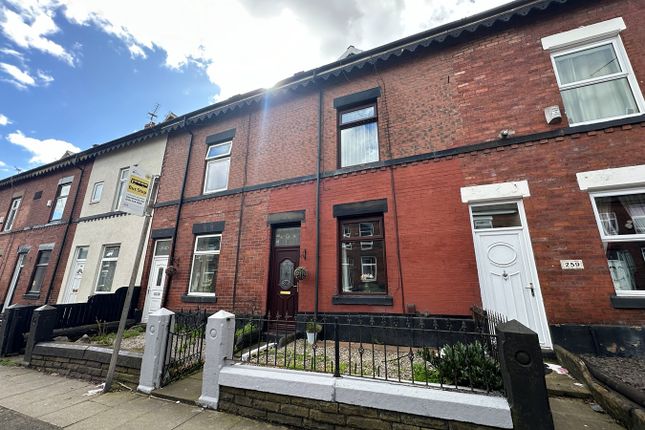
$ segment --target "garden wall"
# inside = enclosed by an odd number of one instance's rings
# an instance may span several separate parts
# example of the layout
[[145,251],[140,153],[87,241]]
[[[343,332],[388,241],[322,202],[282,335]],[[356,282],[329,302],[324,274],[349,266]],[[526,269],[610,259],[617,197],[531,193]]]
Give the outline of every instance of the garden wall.
[[[41,370],[57,373],[61,375],[90,380],[100,380],[106,377],[113,349],[94,346],[53,342],[41,342],[34,347],[29,366]],[[116,368],[115,379],[126,383],[138,383],[142,357],[141,353],[120,350]]]
[[352,405],[344,403],[317,400],[222,386],[220,393],[219,410],[248,417],[303,429],[327,429],[348,428],[366,430],[414,430],[429,429],[460,430],[479,430],[498,428],[475,424],[421,416],[385,410]]

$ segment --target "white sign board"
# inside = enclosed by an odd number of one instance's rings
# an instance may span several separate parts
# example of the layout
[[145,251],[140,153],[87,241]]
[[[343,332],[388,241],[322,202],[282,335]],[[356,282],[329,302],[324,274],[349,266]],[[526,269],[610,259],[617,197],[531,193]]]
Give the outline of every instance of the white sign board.
[[584,268],[583,261],[581,260],[560,260],[560,262],[562,270],[583,270]]
[[150,192],[151,177],[139,168],[136,166],[132,166],[129,171],[129,175],[119,209],[124,212],[130,213],[139,216],[143,216],[145,211],[148,196]]

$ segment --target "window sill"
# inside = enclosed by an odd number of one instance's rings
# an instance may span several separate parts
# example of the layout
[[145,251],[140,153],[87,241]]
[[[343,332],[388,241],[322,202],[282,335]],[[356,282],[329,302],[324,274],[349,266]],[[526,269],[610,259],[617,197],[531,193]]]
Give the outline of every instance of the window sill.
[[217,299],[215,295],[209,296],[203,296],[185,294],[181,296],[181,301],[185,303],[216,303]]
[[36,300],[40,298],[40,293],[25,293],[23,296],[24,299],[31,300]]
[[367,295],[337,295],[332,297],[332,305],[368,305],[391,306],[393,305],[393,300],[391,296],[383,295],[373,295],[375,296]]
[[619,296],[614,294],[610,298],[612,305],[615,309],[645,309],[645,296]]

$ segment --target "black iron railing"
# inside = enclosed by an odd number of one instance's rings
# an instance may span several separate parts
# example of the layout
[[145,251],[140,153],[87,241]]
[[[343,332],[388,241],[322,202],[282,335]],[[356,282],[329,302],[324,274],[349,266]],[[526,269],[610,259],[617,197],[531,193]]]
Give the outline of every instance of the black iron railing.
[[162,386],[179,379],[185,375],[192,373],[202,367],[204,362],[203,357],[203,350],[206,326],[208,315],[207,311],[197,310],[195,311],[180,311],[174,315],[168,334],[168,336],[161,381]]
[[443,320],[414,317],[395,319],[375,317],[351,318],[323,318],[316,321],[294,322],[284,318],[236,317],[235,345],[233,358],[235,362],[259,366],[276,367],[333,374],[338,377],[345,376],[359,377],[447,389],[462,389],[487,392],[502,391],[502,381],[496,349],[496,335],[481,331],[472,331],[472,324],[467,324],[462,320]]
[[496,333],[496,326],[507,321],[507,317],[500,313],[493,311],[484,309],[473,305],[471,309],[476,330],[479,331],[495,335]]

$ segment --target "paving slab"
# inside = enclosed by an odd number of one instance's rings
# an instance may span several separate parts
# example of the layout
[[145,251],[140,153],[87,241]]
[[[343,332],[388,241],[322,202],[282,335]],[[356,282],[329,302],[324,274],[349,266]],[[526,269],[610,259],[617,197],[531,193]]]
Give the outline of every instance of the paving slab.
[[595,430],[625,430],[625,428],[615,421],[612,417],[605,413],[594,412],[591,408],[590,403],[581,399],[558,397],[550,397],[549,400],[556,430],[570,430],[574,429]]
[[83,402],[65,407],[57,411],[39,417],[38,419],[60,427],[66,427],[78,422],[84,420],[107,410],[109,406],[86,399]]
[[156,401],[158,405],[154,412],[143,415],[119,427],[120,430],[136,430],[153,428],[156,430],[171,430],[184,423],[199,414],[203,413],[203,409],[196,406],[189,406],[184,404],[176,403],[166,400],[153,398],[152,400]]
[[111,429],[120,428],[129,422],[143,415],[154,412],[160,406],[157,401],[141,396],[125,403],[117,404],[119,407],[111,407],[104,411],[81,421],[77,422],[66,428],[75,429],[110,430]]
[[178,400],[185,403],[191,404],[195,404],[201,394],[203,372],[200,371],[188,377],[172,383],[170,385],[154,390],[152,394],[159,397],[171,400]]
[[58,428],[50,424],[19,413],[10,409],[0,407],[0,428],[10,430],[54,430]]
[[548,394],[552,396],[567,397],[571,397],[585,399],[591,399],[591,394],[588,388],[582,383],[578,381],[569,374],[560,374],[555,372],[551,372],[545,376]]

